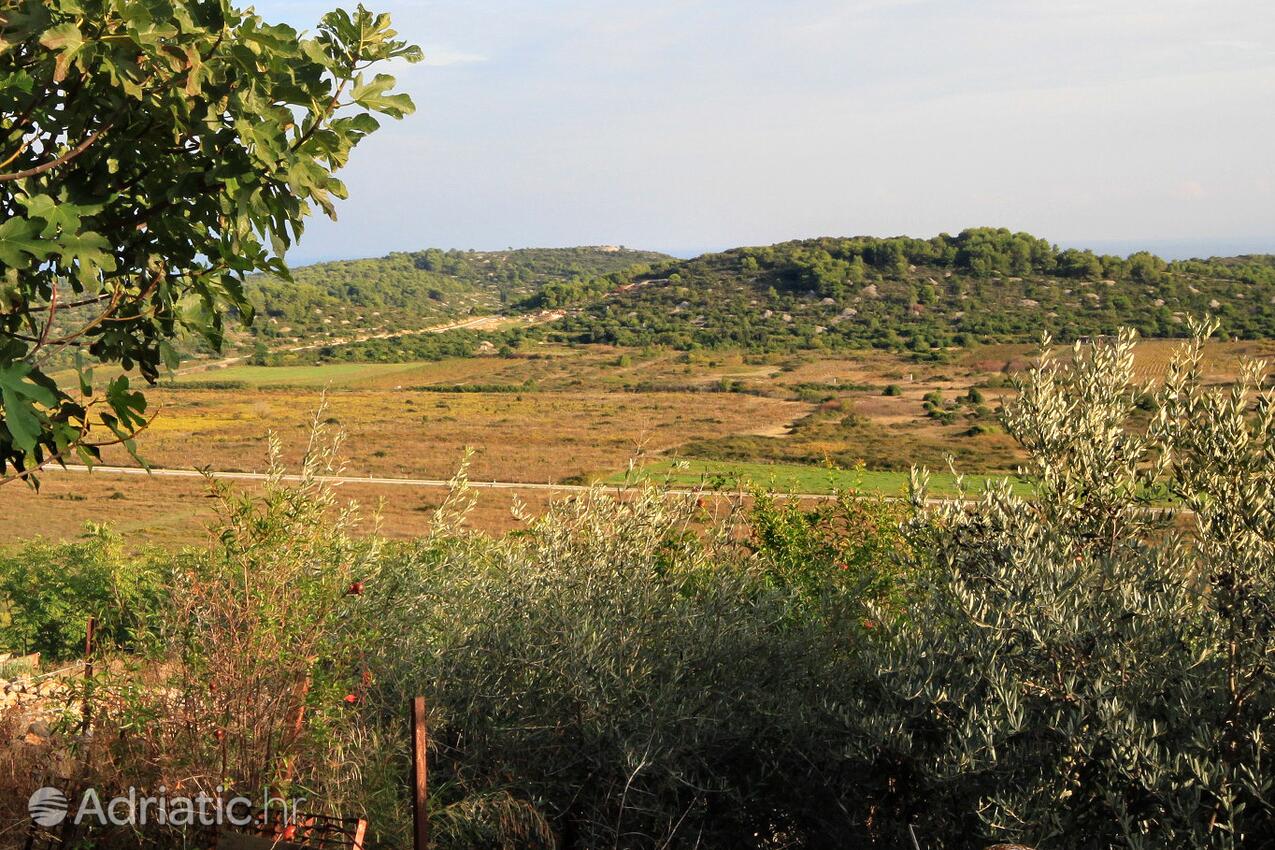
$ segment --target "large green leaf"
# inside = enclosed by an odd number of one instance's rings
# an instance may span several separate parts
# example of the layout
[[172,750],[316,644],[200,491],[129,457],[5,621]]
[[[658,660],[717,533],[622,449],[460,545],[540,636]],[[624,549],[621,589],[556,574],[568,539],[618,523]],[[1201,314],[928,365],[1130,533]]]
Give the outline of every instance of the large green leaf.
[[145,419],[144,415],[147,405],[143,394],[130,388],[130,383],[127,377],[119,376],[111,381],[108,385],[106,393],[107,402],[117,415],[120,425],[127,430],[135,430],[145,424]]
[[41,219],[46,223],[40,235],[43,239],[53,238],[58,232],[75,232],[79,227],[80,217],[84,209],[74,204],[66,203],[60,204],[48,195],[40,194],[19,201],[26,206],[28,218]]
[[39,39],[39,43],[46,48],[59,51],[80,48],[83,43],[82,33],[74,23],[69,22],[48,29]]
[[26,453],[33,452],[42,429],[42,418],[35,408],[37,404],[49,407],[56,405],[56,395],[47,388],[29,380],[32,369],[27,363],[16,363],[0,368],[0,398],[3,402],[4,421],[16,445]]
[[40,45],[57,52],[53,77],[53,82],[60,82],[66,77],[70,63],[84,46],[82,34],[76,25],[69,22],[49,29],[41,36]]
[[68,267],[74,264],[80,281],[87,285],[92,284],[101,270],[110,271],[116,270],[116,260],[110,252],[110,245],[102,235],[91,231],[86,232],[69,234],[60,239],[57,244],[63,265]]
[[351,99],[362,107],[398,118],[412,113],[415,107],[407,94],[386,94],[396,82],[392,75],[378,74],[369,81],[359,80],[351,91]]
[[42,259],[48,256],[52,247],[51,243],[41,240],[39,236],[42,226],[33,221],[22,218],[11,218],[0,225],[0,263],[19,268],[29,265],[32,259]]

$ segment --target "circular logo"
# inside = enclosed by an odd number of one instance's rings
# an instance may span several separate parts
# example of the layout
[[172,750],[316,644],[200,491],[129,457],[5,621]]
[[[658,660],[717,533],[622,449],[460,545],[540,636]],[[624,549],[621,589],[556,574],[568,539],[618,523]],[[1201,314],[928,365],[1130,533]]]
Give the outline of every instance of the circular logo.
[[53,787],[42,787],[34,792],[30,797],[28,803],[28,810],[33,822],[42,827],[52,827],[61,823],[66,818],[68,807],[68,800],[64,793]]

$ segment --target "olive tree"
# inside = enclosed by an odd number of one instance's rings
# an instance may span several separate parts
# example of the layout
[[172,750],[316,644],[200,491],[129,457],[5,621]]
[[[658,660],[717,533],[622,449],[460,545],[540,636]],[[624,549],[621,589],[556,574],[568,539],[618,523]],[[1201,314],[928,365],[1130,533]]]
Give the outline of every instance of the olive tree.
[[[95,461],[103,444],[131,442],[147,421],[145,400],[130,378],[152,382],[178,359],[173,341],[186,334],[220,348],[228,317],[253,318],[243,287],[246,275],[263,271],[286,277],[285,252],[301,235],[304,220],[315,206],[334,218],[333,201],[347,193],[333,173],[345,165],[356,144],[379,127],[373,112],[399,119],[414,109],[407,95],[393,92],[394,78],[368,69],[394,59],[419,61],[420,50],[397,39],[387,15],[337,10],[324,16],[315,33],[306,36],[221,0],[4,0],[0,5],[0,446],[0,479],[26,478],[49,461]],[[94,380],[93,364],[108,364],[111,378]],[[59,378],[75,366],[79,380]]]
[[[922,588],[910,616],[897,620],[874,668],[879,689],[855,709],[872,753],[894,767],[896,817],[914,824],[933,846],[978,847],[978,841],[1017,839],[1042,848],[1261,847],[1275,831],[1275,781],[1269,768],[1275,693],[1275,401],[1260,364],[1247,365],[1233,387],[1209,388],[1201,367],[1207,328],[1197,327],[1159,388],[1134,384],[1134,335],[1075,349],[1070,359],[1046,354],[1005,407],[1004,425],[1028,453],[1024,473],[1036,486],[1032,496],[1018,495],[1003,481],[969,504],[920,505],[912,547]],[[1139,404],[1149,396],[1155,409],[1148,415]]]

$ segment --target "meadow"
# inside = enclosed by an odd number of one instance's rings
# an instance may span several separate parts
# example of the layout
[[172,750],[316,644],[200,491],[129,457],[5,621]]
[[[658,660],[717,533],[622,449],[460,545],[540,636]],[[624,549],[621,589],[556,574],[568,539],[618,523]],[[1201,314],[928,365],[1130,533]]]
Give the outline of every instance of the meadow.
[[[447,480],[470,452],[470,477],[480,481],[573,485],[649,481],[733,491],[762,487],[790,493],[823,494],[845,489],[893,497],[903,494],[912,465],[927,467],[935,496],[955,495],[949,456],[975,492],[988,476],[1013,475],[1021,456],[996,421],[996,408],[1013,393],[1007,378],[1032,364],[1031,345],[990,345],[950,352],[946,362],[922,362],[891,352],[769,354],[670,351],[530,342],[512,356],[491,355],[415,363],[346,363],[282,366],[237,365],[169,376],[150,396],[154,420],[138,440],[138,450],[151,466],[252,472],[266,469],[268,434],[278,435],[287,465],[298,466],[315,415],[346,432],[343,454],[347,476]],[[0,487],[0,510],[40,519],[15,530],[15,537],[74,538],[87,521],[110,523],[136,544],[178,545],[200,537],[213,515],[205,481],[49,472],[39,495],[21,486]],[[350,482],[340,492],[379,513],[381,534],[409,538],[427,531],[446,490],[440,487],[392,487]],[[496,533],[520,526],[510,509],[519,501],[534,515],[555,495],[551,490],[481,490],[471,526]],[[1271,357],[1275,343],[1216,341],[1209,345],[1204,379],[1215,384],[1234,376],[1241,357]],[[1137,348],[1136,379],[1153,382],[1163,378],[1176,340],[1146,340]],[[107,453],[107,464],[136,465],[118,448]]]

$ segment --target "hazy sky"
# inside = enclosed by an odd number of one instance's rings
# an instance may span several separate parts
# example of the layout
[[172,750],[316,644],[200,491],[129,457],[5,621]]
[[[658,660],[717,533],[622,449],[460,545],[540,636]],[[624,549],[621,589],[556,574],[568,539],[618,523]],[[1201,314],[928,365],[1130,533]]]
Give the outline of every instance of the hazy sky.
[[[1057,242],[1124,251],[1143,244],[1168,254],[1275,250],[1275,4],[1268,0],[454,0],[365,0],[373,9],[391,12],[401,33],[425,48],[427,62],[395,72],[418,105],[417,115],[387,125],[360,148],[343,176],[352,192],[335,224],[315,219],[291,262],[429,247],[488,248],[614,243],[680,253],[822,235],[928,235],[980,224],[1023,229]],[[255,5],[266,17],[309,28],[335,0],[263,0]]]

